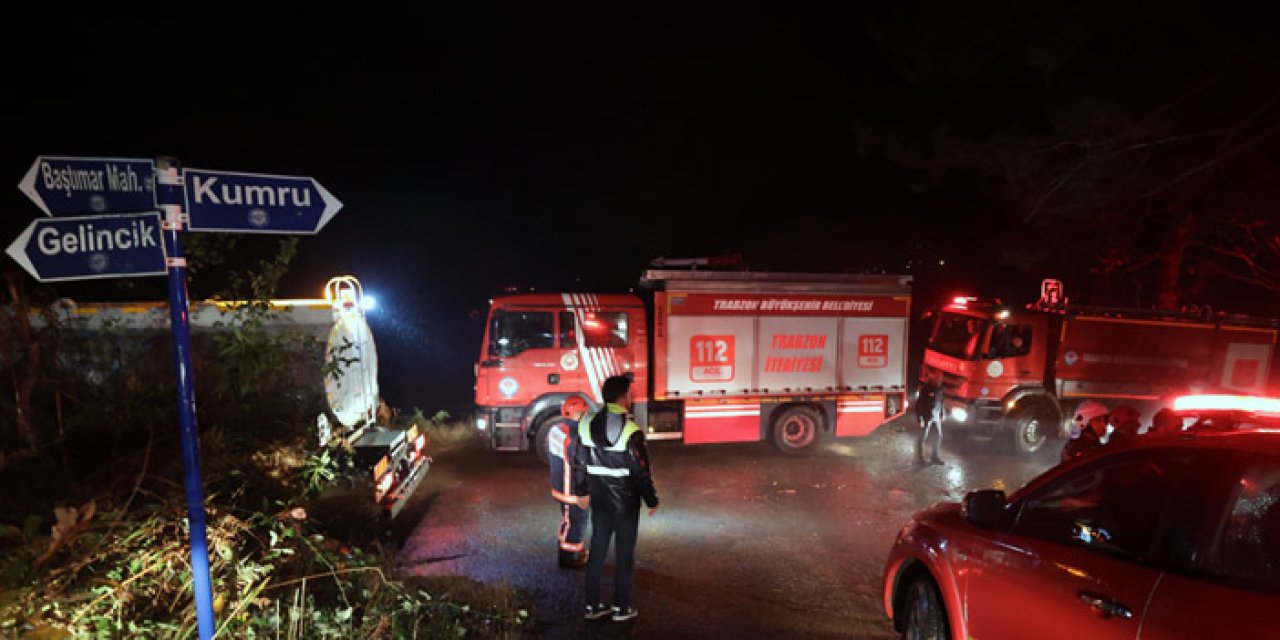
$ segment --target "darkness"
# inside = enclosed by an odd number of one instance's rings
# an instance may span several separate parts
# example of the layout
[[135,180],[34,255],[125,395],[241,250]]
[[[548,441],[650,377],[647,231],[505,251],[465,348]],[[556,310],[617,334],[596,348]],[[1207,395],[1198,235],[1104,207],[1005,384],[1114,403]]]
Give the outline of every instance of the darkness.
[[[1028,221],[1028,190],[1039,178],[1016,151],[1022,141],[1084,139],[1116,123],[1157,127],[1129,114],[1154,112],[1188,130],[1239,116],[1226,107],[1274,106],[1277,74],[1274,22],[1263,9],[1168,8],[1157,17],[1103,3],[990,3],[962,9],[941,3],[885,3],[884,8],[836,13],[777,9],[670,15],[559,13],[554,9],[367,10],[356,15],[253,14],[211,17],[202,11],[161,16],[63,12],[8,25],[3,172],[15,186],[38,155],[141,157],[175,155],[190,167],[315,177],[346,206],[318,236],[305,237],[280,295],[314,298],[332,275],[354,274],[381,303],[371,319],[380,348],[383,393],[394,406],[466,410],[487,299],[504,286],[626,292],[653,258],[740,254],[754,270],[911,273],[919,309],[959,290],[991,292],[1018,301],[1034,297],[1040,278],[1055,276],[1086,285],[1098,236],[1063,202],[1103,214],[1108,208],[1071,191]],[[79,299],[164,299],[163,277],[56,286],[52,293]],[[1257,184],[1277,183],[1274,127],[1259,144],[1231,158],[1248,162]],[[14,238],[38,211],[16,188],[3,191],[5,238]],[[272,239],[253,238],[227,258],[241,268],[273,249]],[[221,284],[209,274],[192,284],[192,297],[211,295]],[[1225,95],[1193,89],[1216,76],[1231,92]]]

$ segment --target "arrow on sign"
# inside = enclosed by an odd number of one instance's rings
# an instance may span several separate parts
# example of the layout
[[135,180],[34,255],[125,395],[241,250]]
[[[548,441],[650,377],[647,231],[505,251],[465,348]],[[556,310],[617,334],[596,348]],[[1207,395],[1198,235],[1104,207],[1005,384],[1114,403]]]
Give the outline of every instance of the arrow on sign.
[[154,161],[147,159],[85,158],[39,156],[18,187],[48,216],[123,213],[155,209],[153,174]]
[[159,212],[150,212],[113,216],[35,219],[7,249],[7,253],[34,277],[41,282],[155,275],[166,275],[166,264]]
[[311,177],[282,176],[185,169],[184,174],[190,230],[253,233],[316,234],[342,208],[342,203]]

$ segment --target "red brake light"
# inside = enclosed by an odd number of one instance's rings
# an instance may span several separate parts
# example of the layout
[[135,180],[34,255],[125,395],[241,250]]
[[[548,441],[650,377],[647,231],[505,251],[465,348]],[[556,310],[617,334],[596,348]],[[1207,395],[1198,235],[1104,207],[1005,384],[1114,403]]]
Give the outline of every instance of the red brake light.
[[394,472],[386,472],[377,483],[377,491],[379,495],[384,495],[389,491],[394,481]]

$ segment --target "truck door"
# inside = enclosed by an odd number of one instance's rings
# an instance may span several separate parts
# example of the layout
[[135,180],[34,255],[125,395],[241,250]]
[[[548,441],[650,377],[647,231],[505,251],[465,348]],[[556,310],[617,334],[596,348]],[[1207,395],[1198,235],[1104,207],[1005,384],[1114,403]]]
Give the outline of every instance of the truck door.
[[556,347],[556,312],[549,309],[499,308],[493,310],[490,316],[486,351],[477,371],[477,404],[493,406],[524,406],[548,386],[546,373],[556,371],[559,365]]

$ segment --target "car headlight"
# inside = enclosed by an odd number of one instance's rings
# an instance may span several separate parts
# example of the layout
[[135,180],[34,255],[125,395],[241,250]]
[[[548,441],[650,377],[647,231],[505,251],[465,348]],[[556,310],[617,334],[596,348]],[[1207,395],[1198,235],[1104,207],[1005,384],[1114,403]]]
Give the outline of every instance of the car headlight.
[[959,407],[955,407],[951,409],[951,415],[952,419],[958,422],[966,422],[968,416],[967,411],[963,408]]

